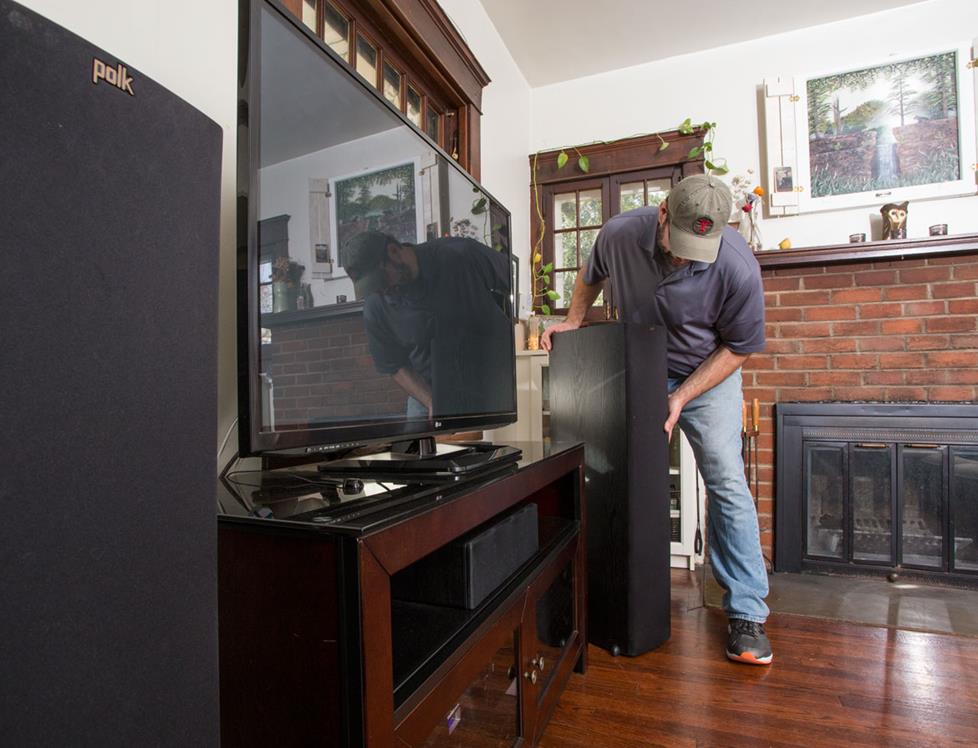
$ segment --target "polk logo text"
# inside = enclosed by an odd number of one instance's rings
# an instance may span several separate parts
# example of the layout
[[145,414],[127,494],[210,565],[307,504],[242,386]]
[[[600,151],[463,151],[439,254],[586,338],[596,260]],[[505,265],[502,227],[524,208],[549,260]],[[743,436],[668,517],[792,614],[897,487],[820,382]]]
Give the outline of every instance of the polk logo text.
[[97,85],[101,79],[134,97],[134,93],[131,85],[133,79],[128,74],[127,68],[120,63],[115,67],[109,67],[101,60],[93,58],[92,83]]

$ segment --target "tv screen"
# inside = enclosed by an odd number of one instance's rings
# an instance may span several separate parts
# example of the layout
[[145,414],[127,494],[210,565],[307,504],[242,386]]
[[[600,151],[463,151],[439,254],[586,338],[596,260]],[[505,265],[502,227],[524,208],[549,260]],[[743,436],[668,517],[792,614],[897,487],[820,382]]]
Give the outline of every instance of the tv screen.
[[240,134],[239,138],[239,380],[241,453],[327,451],[364,443],[491,427],[515,421],[513,273],[509,213],[367,82],[276,3],[248,0],[242,3]]

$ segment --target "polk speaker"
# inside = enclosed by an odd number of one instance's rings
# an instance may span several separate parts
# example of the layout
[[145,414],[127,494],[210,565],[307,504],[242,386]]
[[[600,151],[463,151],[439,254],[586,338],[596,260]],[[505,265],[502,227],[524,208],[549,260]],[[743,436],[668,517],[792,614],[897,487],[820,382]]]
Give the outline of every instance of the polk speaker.
[[617,654],[639,655],[664,643],[670,636],[670,538],[668,440],[663,428],[667,415],[665,328],[609,322],[555,335],[550,360],[551,435],[554,440],[585,442],[588,576],[588,641]]
[[0,0],[0,508],[0,741],[7,745],[217,746],[219,737],[216,598],[216,340],[221,129],[198,111],[126,63],[10,0]]

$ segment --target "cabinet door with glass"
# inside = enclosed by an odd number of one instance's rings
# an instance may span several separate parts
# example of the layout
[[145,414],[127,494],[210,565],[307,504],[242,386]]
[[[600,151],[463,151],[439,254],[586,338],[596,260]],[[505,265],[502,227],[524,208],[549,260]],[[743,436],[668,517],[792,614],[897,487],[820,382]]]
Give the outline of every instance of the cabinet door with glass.
[[705,491],[702,480],[697,481],[697,468],[690,443],[681,429],[677,428],[670,442],[669,470],[671,542],[671,567],[694,569],[696,564],[702,562],[702,547],[698,552],[695,541],[698,524],[705,539]]

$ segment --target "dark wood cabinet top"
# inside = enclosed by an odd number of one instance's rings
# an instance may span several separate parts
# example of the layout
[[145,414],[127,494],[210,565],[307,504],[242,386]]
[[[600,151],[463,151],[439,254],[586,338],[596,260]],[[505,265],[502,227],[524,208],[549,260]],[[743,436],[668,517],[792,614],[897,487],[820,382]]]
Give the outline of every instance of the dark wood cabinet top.
[[785,250],[766,250],[753,253],[763,270],[842,263],[886,261],[922,257],[935,257],[978,252],[978,234],[962,234],[960,235],[874,241],[793,248]]

